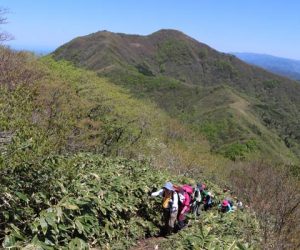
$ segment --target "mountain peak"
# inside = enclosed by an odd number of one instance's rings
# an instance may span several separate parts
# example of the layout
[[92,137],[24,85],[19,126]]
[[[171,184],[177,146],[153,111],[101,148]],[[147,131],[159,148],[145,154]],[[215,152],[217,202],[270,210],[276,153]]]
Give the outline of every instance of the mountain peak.
[[184,33],[178,30],[172,29],[160,29],[160,30],[154,32],[150,35],[160,34],[171,35],[185,35]]
[[[299,128],[300,112],[300,86],[297,82],[278,76],[259,68],[247,64],[232,55],[221,53],[177,30],[163,29],[146,36],[132,35],[102,31],[101,35],[92,35],[73,40],[56,50],[53,54],[55,59],[62,59],[70,61],[77,66],[86,68],[95,71],[100,75],[111,78],[115,82],[127,86],[135,94],[149,96],[165,109],[169,109],[173,116],[174,112],[181,117],[187,117],[193,121],[200,121],[205,116],[209,121],[214,109],[217,115],[221,120],[216,122],[223,124],[223,119],[232,119],[226,117],[237,116],[245,117],[245,123],[239,125],[233,130],[228,126],[228,135],[232,130],[239,131],[242,127],[250,140],[253,136],[259,140],[263,129],[267,134],[269,129],[274,129],[280,138],[286,138],[287,134],[292,135],[276,146],[278,152],[289,151],[290,147],[300,156],[300,149],[292,146],[300,142]],[[224,144],[214,145],[221,150],[222,146],[232,143],[231,136],[223,137],[223,131],[220,140],[224,140]],[[242,137],[236,140],[244,143],[246,137]],[[247,110],[252,110],[256,114],[254,118]],[[266,145],[266,152],[274,150]],[[273,139],[270,139],[270,145],[273,145]],[[271,134],[269,138],[276,138]],[[222,85],[227,87],[222,90]]]
[[114,32],[106,30],[101,30],[97,32],[89,34],[88,36],[100,35],[107,36],[112,36],[131,37],[153,37],[157,36],[162,37],[175,37],[173,38],[180,37],[188,37],[187,35],[182,32],[178,30],[172,29],[161,29],[159,30],[154,32],[150,34],[146,35],[132,34],[128,34],[120,32]]
[[[142,36],[142,35],[118,33],[111,32],[106,30],[99,31],[83,37],[77,38],[57,49],[53,54],[56,59],[63,59],[71,61],[79,66],[102,72],[107,69],[113,69],[117,67],[131,66],[155,76],[162,75],[175,78],[190,85],[209,84],[218,84],[227,81],[240,85],[240,80],[238,75],[243,75],[245,79],[254,78],[258,75],[264,74],[264,78],[278,78],[267,73],[258,72],[260,69],[254,69],[231,55],[221,53],[198,41],[180,31],[173,29],[161,29],[151,34]],[[254,87],[245,80],[250,89]]]

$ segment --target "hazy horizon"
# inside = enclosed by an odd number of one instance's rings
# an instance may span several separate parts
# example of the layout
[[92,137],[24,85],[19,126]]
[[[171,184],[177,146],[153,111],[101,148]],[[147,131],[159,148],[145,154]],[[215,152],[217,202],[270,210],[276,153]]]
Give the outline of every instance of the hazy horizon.
[[[42,55],[48,54],[52,52],[59,47],[55,47],[49,48],[40,46],[34,47],[18,45],[10,45],[11,48],[17,50],[23,50],[32,52],[38,54],[44,54]],[[300,59],[290,58],[284,56],[280,56],[264,53],[260,53],[249,51],[219,51],[222,52],[234,55],[237,54],[250,54],[262,56],[267,56],[284,59],[296,61],[299,61],[300,63]],[[119,31],[118,33],[120,33]],[[200,40],[199,42],[201,42]],[[207,45],[209,45],[208,43]]]
[[85,35],[102,30],[132,34],[146,35],[163,28],[179,30],[201,42],[206,44],[219,51],[227,53],[236,52],[266,54],[281,57],[300,60],[300,49],[298,45],[300,41],[300,33],[295,31],[300,29],[300,17],[298,13],[300,2],[295,0],[288,0],[283,2],[267,0],[262,2],[258,0],[242,1],[229,0],[225,2],[215,1],[197,1],[193,0],[186,2],[175,0],[141,2],[136,0],[116,1],[107,2],[92,0],[74,2],[69,0],[62,1],[52,0],[37,1],[29,0],[25,1],[9,0],[2,0],[0,6],[9,9],[8,19],[9,23],[2,28],[15,36],[15,40],[8,43],[12,48],[39,51],[51,51],[76,37]]

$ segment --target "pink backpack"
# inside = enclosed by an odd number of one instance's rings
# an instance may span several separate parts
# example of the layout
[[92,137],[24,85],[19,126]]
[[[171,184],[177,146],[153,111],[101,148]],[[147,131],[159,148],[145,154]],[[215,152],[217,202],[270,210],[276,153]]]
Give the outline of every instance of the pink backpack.
[[185,206],[189,206],[190,204],[191,199],[188,193],[186,191],[184,194],[185,200],[184,198],[183,205]]
[[185,184],[185,185],[182,186],[182,189],[186,192],[191,195],[192,193],[193,195],[193,187],[190,186]]

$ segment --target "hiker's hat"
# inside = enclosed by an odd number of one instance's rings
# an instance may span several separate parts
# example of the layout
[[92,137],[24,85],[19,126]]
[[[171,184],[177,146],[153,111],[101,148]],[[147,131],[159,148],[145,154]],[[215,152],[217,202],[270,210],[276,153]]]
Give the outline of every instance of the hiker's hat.
[[165,183],[165,185],[163,187],[171,191],[174,191],[173,184],[170,182],[169,182]]
[[197,187],[201,192],[204,188],[203,187],[203,184],[199,183],[198,182]]
[[222,202],[222,206],[228,206],[229,204],[228,200],[223,200]]

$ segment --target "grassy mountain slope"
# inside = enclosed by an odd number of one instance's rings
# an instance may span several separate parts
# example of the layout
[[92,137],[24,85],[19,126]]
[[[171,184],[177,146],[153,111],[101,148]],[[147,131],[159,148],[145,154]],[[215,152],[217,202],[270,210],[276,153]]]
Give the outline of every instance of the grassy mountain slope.
[[[152,103],[134,98],[128,91],[86,70],[78,69],[63,61],[57,62],[48,57],[38,60],[31,55],[23,52],[16,52],[0,47],[0,55],[3,60],[0,66],[3,73],[0,77],[0,132],[6,139],[5,145],[0,141],[0,221],[0,243],[6,248],[47,249],[88,249],[88,247],[99,247],[103,249],[125,249],[134,244],[137,239],[155,235],[159,230],[160,208],[161,204],[159,199],[150,199],[147,192],[154,187],[159,188],[167,179],[179,183],[187,183],[204,180],[203,170],[209,177],[209,172],[221,174],[226,164],[224,158],[210,155],[207,141],[197,132],[191,132],[186,125],[171,117]],[[179,234],[182,240],[176,244],[183,248],[189,245],[210,247],[229,246],[238,249],[248,244],[254,247],[259,243],[259,231],[257,221],[250,213],[239,213],[224,219],[214,209],[203,223],[193,222],[191,228]],[[209,181],[205,182],[216,195],[217,199],[223,199],[222,190]],[[163,242],[165,249],[173,249],[175,240],[172,238]],[[231,224],[231,231],[226,231],[227,223]],[[184,176],[194,176],[194,181]]]
[[[112,81],[128,88],[138,98],[149,98],[173,117],[179,118],[196,129],[209,133],[208,138],[214,151],[221,152],[231,158],[243,158],[248,148],[247,143],[254,140],[265,156],[289,163],[298,163],[295,159],[300,157],[299,138],[300,102],[300,86],[295,82],[244,63],[233,56],[220,53],[180,32],[172,30],[162,30],[147,36],[129,35],[104,31],[77,38],[59,48],[52,54],[56,60],[63,59],[70,61],[76,65],[96,71],[99,75],[109,77]],[[228,138],[224,138],[222,131],[226,134]],[[245,105],[239,106],[243,103],[249,103]],[[212,142],[212,132],[214,137]]]
[[[35,147],[31,157],[37,158],[52,152],[59,153],[85,151],[99,153],[106,155],[149,159],[158,167],[177,169],[184,168],[189,171],[200,165],[212,169],[224,166],[222,158],[211,156],[208,143],[199,133],[190,131],[186,125],[163,112],[152,103],[136,99],[126,90],[116,86],[107,80],[96,76],[93,72],[77,69],[65,62],[56,62],[50,58],[44,58],[34,64],[33,68],[23,74],[32,75],[38,79],[29,79],[36,83],[32,85],[20,84],[12,93],[10,89],[2,89],[1,102],[2,106],[1,113],[1,131],[8,131],[15,135],[14,140],[18,143],[10,145],[11,149],[18,151],[18,147],[23,144],[29,147]],[[27,153],[23,154],[21,149],[19,157],[28,157]]]

